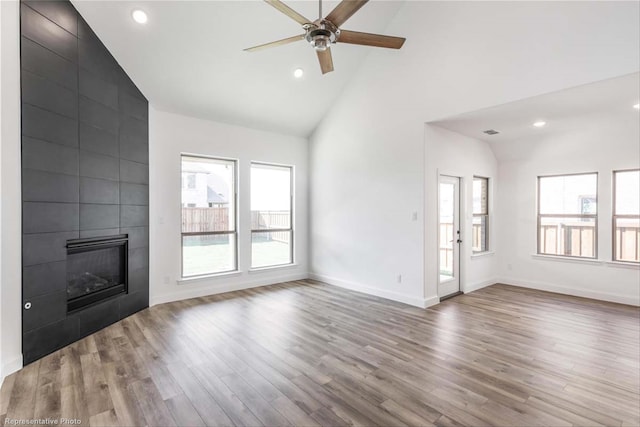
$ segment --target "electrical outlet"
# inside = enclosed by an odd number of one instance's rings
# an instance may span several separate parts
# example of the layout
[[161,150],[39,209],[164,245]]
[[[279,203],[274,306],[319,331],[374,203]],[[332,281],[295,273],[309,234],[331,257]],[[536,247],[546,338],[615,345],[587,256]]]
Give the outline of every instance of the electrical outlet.
[[413,212],[411,217],[412,221],[417,221],[418,217],[418,212],[415,211]]
[[164,284],[169,284],[170,282],[170,277],[168,276],[164,276]]
[[397,281],[398,283],[402,283],[402,276],[400,273],[397,277]]

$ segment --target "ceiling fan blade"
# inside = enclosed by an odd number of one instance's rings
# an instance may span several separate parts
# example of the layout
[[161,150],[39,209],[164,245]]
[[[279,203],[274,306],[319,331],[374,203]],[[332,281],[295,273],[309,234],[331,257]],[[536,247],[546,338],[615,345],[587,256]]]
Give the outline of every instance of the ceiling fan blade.
[[322,74],[325,74],[334,70],[332,56],[331,51],[328,46],[327,49],[323,51],[316,51],[320,64]]
[[406,39],[405,38],[375,34],[365,33],[345,30],[341,30],[338,40],[338,43],[344,43],[388,48],[395,49],[400,49],[403,45]]
[[339,27],[345,22],[356,12],[368,2],[368,0],[344,0],[335,7],[325,19],[331,22],[337,27]]
[[302,25],[313,22],[301,15],[297,12],[282,2],[278,0],[263,0],[278,10],[296,21]]
[[287,38],[256,46],[244,49],[244,51],[251,52],[269,48],[283,45],[298,41],[304,39],[305,35],[303,34]]

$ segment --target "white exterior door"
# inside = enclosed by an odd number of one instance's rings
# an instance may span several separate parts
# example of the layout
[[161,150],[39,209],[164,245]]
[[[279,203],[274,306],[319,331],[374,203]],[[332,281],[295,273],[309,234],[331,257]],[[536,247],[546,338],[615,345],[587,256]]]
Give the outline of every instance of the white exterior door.
[[460,267],[460,246],[461,242],[460,227],[460,198],[459,194],[460,178],[456,177],[441,175],[439,179],[439,193],[438,197],[439,203],[438,207],[439,215],[439,230],[438,241],[439,245],[438,258],[439,271],[438,294],[440,298],[459,292],[460,288],[460,279],[459,275]]

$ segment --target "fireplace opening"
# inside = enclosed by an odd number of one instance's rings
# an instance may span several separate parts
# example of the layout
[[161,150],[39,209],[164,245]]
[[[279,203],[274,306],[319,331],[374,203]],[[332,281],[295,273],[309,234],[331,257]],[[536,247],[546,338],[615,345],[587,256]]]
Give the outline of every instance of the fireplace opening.
[[74,311],[121,293],[127,293],[127,272],[128,236],[123,235],[85,239],[68,240],[67,245],[67,311]]

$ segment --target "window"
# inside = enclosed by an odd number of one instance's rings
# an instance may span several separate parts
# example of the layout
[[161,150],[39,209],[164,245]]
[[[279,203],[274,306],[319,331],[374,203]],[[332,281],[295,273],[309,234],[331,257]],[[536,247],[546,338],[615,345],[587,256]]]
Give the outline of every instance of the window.
[[472,250],[474,253],[485,252],[489,250],[488,235],[488,227],[489,213],[488,208],[488,187],[489,179],[482,177],[474,177],[473,182],[473,208],[472,231]]
[[256,163],[251,164],[251,268],[257,268],[289,264],[293,263],[292,192],[293,172],[291,167]]
[[196,187],[196,174],[194,173],[191,173],[187,174],[187,188],[190,189],[195,189]]
[[613,178],[613,190],[614,194],[613,207],[613,260],[625,262],[640,262],[640,170],[628,170],[624,171],[614,171]]
[[597,173],[580,174],[538,177],[538,254],[590,258],[597,258]]
[[196,187],[196,174],[194,173],[190,173],[182,171],[182,188],[185,189],[195,189]]
[[182,155],[182,175],[186,180],[187,184],[182,192],[182,277],[188,277],[233,271],[237,269],[236,192],[236,161],[230,160]]

